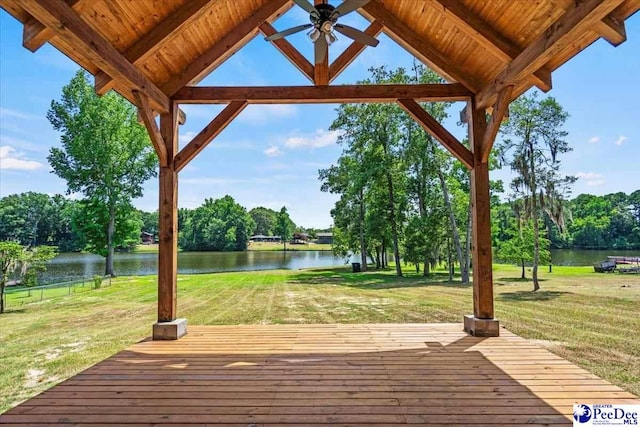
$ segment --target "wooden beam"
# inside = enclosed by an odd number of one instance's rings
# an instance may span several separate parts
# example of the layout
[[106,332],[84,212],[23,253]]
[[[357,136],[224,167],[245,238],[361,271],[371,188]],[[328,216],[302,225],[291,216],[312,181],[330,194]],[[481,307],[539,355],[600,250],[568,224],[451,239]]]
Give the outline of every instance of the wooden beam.
[[481,162],[487,162],[496,137],[506,113],[508,112],[508,108],[511,101],[514,86],[506,86],[499,94],[496,102],[493,108],[493,111],[484,136],[482,141]]
[[[272,44],[307,78],[312,82],[314,81],[314,66],[290,43],[285,39],[284,38],[271,41]],[[267,37],[277,33],[277,30],[270,24],[265,22],[258,26],[263,35]]]
[[157,110],[163,113],[169,111],[169,98],[149,79],[115,49],[110,43],[94,30],[73,11],[64,0],[18,0],[19,4],[36,19],[52,29],[58,35],[79,48],[83,48],[83,52],[91,62],[111,75],[128,84],[132,90],[136,89],[148,96],[154,103]]
[[489,84],[480,91],[477,98],[478,107],[488,107],[502,89],[517,82],[536,71],[548,61],[552,56],[560,51],[572,41],[571,34],[583,28],[592,26],[603,18],[624,0],[585,0],[572,6],[555,22],[537,38],[517,57]]
[[158,275],[158,322],[169,322],[176,319],[177,309],[177,249],[178,226],[177,222],[178,216],[178,174],[174,167],[173,160],[178,147],[178,109],[176,104],[171,103],[169,113],[160,115],[160,132],[165,143],[168,162],[166,167],[161,166],[159,176],[159,234]]
[[224,87],[189,86],[180,90],[174,95],[173,100],[182,104],[220,104],[246,100],[250,104],[298,104],[321,103],[356,103],[379,102],[394,102],[398,99],[414,99],[422,101],[466,101],[473,94],[461,84],[451,84],[352,85],[336,86],[284,86],[262,87]]
[[174,165],[176,172],[180,171],[194,158],[217,136],[230,124],[237,115],[241,113],[244,108],[248,105],[246,101],[233,101],[222,111],[197,135],[177,154],[174,160]]
[[147,96],[134,89],[133,93],[138,107],[138,115],[142,120],[146,128],[159,160],[160,167],[166,167],[168,164],[166,146],[157,124]]
[[474,102],[470,101],[468,107],[470,121],[469,125],[470,129],[469,134],[473,155],[473,167],[471,171],[471,186],[473,255],[473,284],[474,318],[479,319],[494,319],[494,313],[492,263],[492,250],[490,208],[490,197],[488,163],[481,161],[482,144],[486,133],[486,118],[484,109],[478,107]]
[[398,104],[426,130],[430,134],[439,141],[449,151],[469,169],[473,168],[473,156],[471,152],[426,111],[413,99],[398,99]]
[[[355,41],[353,41],[331,64],[329,68],[329,82],[332,82],[368,45]],[[373,37],[377,37],[382,31],[384,27],[380,22],[375,20],[363,31],[367,34]]]
[[372,1],[358,10],[364,17],[371,21],[377,20],[383,24],[385,29],[384,32],[397,43],[417,58],[446,79],[450,81],[457,81],[474,92],[478,91],[482,86],[482,82],[449,59],[446,55],[437,49],[404,24],[399,18],[392,14],[379,3]]
[[[324,60],[319,63],[315,57],[316,55],[316,51],[314,48],[314,81],[315,85],[321,86],[325,86],[329,84],[329,45],[326,46],[327,51],[325,53]],[[314,4],[317,6],[325,2],[325,0],[314,0]],[[319,36],[324,38],[324,35]]]
[[618,46],[627,40],[624,21],[618,19],[611,14],[607,16],[597,25],[596,30],[602,37],[615,47]]
[[[479,17],[457,0],[436,0],[432,4],[449,19],[453,21],[456,25],[479,44],[500,59],[509,62],[518,56],[522,51],[506,37],[504,36],[493,27]],[[533,73],[533,80],[539,89],[547,93],[551,88],[551,71],[543,68]]]
[[264,22],[275,19],[290,8],[293,4],[288,0],[269,0],[248,18],[244,20],[236,27],[224,36],[191,63],[184,68],[182,72],[173,76],[161,86],[164,92],[172,95],[186,85],[195,84],[219,66],[249,41],[259,33],[258,27]]
[[[191,0],[186,3],[175,12],[171,14],[160,23],[155,26],[146,34],[123,52],[123,56],[132,64],[137,65],[157,52],[162,45],[175,37],[178,33],[203,14],[211,3],[211,0]],[[102,71],[95,76],[95,89],[98,94],[102,95],[109,91],[114,86],[112,78],[106,73]]]
[[[32,52],[36,52],[41,47],[52,38],[55,34],[52,30],[33,17],[31,16],[24,22],[23,33],[23,46]],[[74,8],[74,6],[80,2],[80,0],[65,0],[69,7]]]

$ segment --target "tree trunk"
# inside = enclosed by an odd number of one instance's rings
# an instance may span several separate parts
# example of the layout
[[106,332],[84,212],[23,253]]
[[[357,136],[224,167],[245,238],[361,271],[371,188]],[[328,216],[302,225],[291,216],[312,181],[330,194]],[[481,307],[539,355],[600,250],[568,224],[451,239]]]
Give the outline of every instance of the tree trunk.
[[361,271],[366,272],[367,270],[367,256],[365,236],[365,216],[364,197],[363,188],[360,191],[359,221],[360,219],[360,242],[361,264]]
[[521,261],[521,279],[525,279],[525,261],[523,258]]
[[392,178],[390,173],[387,173],[387,182],[389,194],[389,219],[391,223],[393,243],[394,256],[394,260],[396,265],[396,273],[398,277],[403,277],[402,270],[400,259],[399,250],[398,227],[396,222],[395,213],[394,192]]
[[115,217],[116,213],[115,206],[110,202],[109,213],[109,220],[107,230],[107,252],[106,261],[105,276],[115,277],[116,275],[114,269],[114,245],[115,223]]
[[[459,264],[462,268],[464,262],[462,254],[462,249],[457,223],[449,195],[448,189],[444,175],[439,165],[435,168],[437,173],[443,194],[445,205],[449,215],[449,218],[452,231],[452,235],[455,248]],[[432,143],[432,152],[435,158],[436,153],[435,148]],[[467,283],[468,281],[468,275],[467,277]]]
[[380,269],[381,267],[381,266],[380,247],[378,246],[375,247],[376,257],[376,269]]
[[0,314],[4,313],[4,298],[5,286],[5,282],[3,279],[1,283],[0,281]]
[[469,206],[467,218],[466,231],[466,238],[464,256],[464,264],[461,268],[461,282],[464,284],[468,284],[470,281],[470,275],[471,259],[470,255],[471,251],[471,240],[472,226],[471,222],[472,210],[471,198],[469,201]]
[[430,272],[430,264],[428,260],[427,260],[424,265],[423,274],[424,277],[429,276]]

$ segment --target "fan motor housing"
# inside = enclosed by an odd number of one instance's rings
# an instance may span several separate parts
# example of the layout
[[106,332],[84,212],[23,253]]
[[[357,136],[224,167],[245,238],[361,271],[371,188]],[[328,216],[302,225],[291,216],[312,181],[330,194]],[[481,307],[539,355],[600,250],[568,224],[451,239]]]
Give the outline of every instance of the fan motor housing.
[[333,24],[336,24],[339,14],[334,14],[335,7],[327,3],[323,3],[315,6],[315,7],[319,14],[312,13],[310,16],[311,23],[318,27],[322,25],[322,23],[329,21]]

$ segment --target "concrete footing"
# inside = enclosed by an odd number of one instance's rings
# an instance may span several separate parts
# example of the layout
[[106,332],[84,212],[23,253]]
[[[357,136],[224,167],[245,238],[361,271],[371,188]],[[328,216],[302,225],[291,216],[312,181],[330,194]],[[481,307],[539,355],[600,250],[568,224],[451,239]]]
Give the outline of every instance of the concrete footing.
[[499,336],[499,321],[495,319],[481,319],[477,318],[472,315],[464,315],[464,331],[473,336],[482,337],[495,337]]
[[153,325],[153,335],[152,333],[153,340],[176,340],[184,336],[187,332],[187,322],[185,318],[180,318],[174,320],[170,322],[158,322]]

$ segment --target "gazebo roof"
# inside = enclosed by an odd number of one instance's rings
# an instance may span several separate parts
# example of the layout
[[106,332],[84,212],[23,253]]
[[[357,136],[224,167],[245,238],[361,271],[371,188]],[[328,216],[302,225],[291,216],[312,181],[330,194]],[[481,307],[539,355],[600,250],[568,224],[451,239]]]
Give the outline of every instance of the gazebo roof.
[[[0,5],[24,24],[24,46],[34,51],[47,41],[96,76],[96,89],[102,94],[112,87],[138,105],[132,89],[145,93],[156,111],[166,111],[169,99],[185,86],[195,84],[258,34],[268,35],[276,32],[270,24],[294,5],[290,0],[34,0],[0,0]],[[511,99],[535,85],[545,91],[551,89],[551,72],[602,36],[615,46],[625,41],[624,21],[640,8],[640,0],[519,0],[511,1],[462,0],[372,0],[358,11],[372,23],[365,32],[375,36],[382,31],[450,81],[459,83],[477,95],[479,106],[487,107],[492,105],[501,89],[513,84]],[[326,85],[365,47],[356,42],[330,65],[314,66],[284,39],[273,43],[287,57],[316,85]]]

